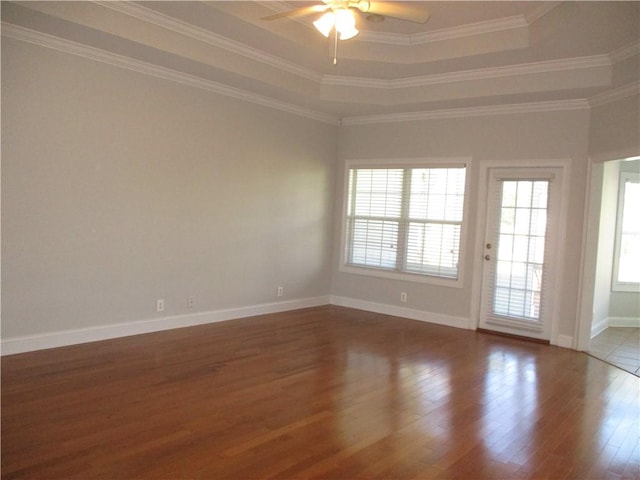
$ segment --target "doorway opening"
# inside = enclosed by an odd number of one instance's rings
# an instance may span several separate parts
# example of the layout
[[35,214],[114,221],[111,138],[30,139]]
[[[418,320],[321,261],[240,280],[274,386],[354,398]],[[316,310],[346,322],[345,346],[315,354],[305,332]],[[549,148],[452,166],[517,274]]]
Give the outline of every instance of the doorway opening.
[[590,329],[582,333],[584,348],[589,354],[634,374],[640,376],[640,215],[637,210],[640,203],[640,157],[630,159],[609,161],[602,164],[594,164],[592,172],[590,216],[589,221],[594,227],[588,240],[590,247],[587,252],[593,273],[593,294],[591,304],[583,307],[590,307],[591,315]]

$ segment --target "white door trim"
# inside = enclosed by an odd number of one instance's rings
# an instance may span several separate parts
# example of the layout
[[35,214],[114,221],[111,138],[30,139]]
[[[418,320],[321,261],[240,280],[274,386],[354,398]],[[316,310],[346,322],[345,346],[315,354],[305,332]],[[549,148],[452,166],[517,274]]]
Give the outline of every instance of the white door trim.
[[485,160],[477,163],[479,171],[478,179],[478,200],[476,214],[475,243],[473,250],[473,265],[471,307],[469,318],[469,329],[477,329],[479,324],[482,295],[483,261],[487,213],[489,170],[493,168],[560,168],[562,172],[559,212],[557,264],[557,272],[553,284],[547,286],[555,299],[551,321],[551,332],[550,343],[557,346],[561,343],[565,348],[564,342],[559,342],[559,338],[567,336],[559,334],[560,309],[562,301],[560,286],[564,283],[565,271],[565,258],[567,250],[566,235],[570,189],[571,159],[549,159],[541,160],[529,159],[527,160]]
[[[585,207],[584,211],[580,265],[576,322],[574,330],[574,348],[580,351],[587,351],[590,345],[591,331],[593,320],[593,313],[598,233],[599,235],[599,221],[602,198],[602,178],[604,163],[594,163],[590,158],[587,165],[587,175],[584,202]],[[599,187],[595,188],[594,181],[600,182]]]

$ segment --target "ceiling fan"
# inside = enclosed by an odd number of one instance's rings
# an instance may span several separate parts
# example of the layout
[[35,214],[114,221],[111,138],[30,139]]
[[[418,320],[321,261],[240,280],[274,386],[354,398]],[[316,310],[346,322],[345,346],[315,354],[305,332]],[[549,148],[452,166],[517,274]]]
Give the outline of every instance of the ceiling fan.
[[362,13],[397,19],[417,23],[425,23],[428,19],[430,15],[428,11],[424,5],[412,5],[391,1],[365,0],[322,0],[324,4],[312,5],[270,15],[262,18],[264,20],[275,20],[286,17],[296,17],[325,12],[334,12],[344,10],[358,11]]
[[333,63],[337,64],[337,39],[345,40],[355,37],[359,32],[356,26],[355,12],[366,14],[368,19],[381,21],[386,17],[417,23],[425,23],[430,15],[427,9],[421,5],[412,5],[391,1],[365,0],[323,0],[322,4],[311,5],[290,10],[263,17],[262,20],[275,20],[287,17],[297,17],[321,13],[325,13],[312,23],[320,33],[327,37],[334,31],[334,56]]

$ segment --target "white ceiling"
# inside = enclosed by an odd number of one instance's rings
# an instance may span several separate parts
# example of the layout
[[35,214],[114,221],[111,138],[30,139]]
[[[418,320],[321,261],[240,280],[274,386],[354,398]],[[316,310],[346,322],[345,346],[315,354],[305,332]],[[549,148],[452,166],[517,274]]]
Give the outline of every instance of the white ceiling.
[[454,109],[559,102],[585,102],[638,86],[640,40],[640,2],[558,2],[506,1],[484,2],[411,2],[428,8],[432,16],[424,25],[388,18],[379,23],[367,21],[364,15],[358,15],[359,36],[338,44],[338,65],[333,65],[329,42],[310,25],[316,16],[263,21],[261,17],[285,10],[319,2],[162,1],[158,2],[28,2],[2,2],[3,35],[32,42],[219,92],[329,120],[343,118],[408,115]]

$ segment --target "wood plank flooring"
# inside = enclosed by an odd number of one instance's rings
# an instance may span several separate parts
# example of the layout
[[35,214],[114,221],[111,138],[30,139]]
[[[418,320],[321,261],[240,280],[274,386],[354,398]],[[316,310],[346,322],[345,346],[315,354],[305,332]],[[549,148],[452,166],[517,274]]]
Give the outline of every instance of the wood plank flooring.
[[5,357],[2,361],[2,478],[83,479],[375,479],[588,479],[636,479],[640,477],[640,378],[582,353],[528,342],[332,306],[328,306]]

